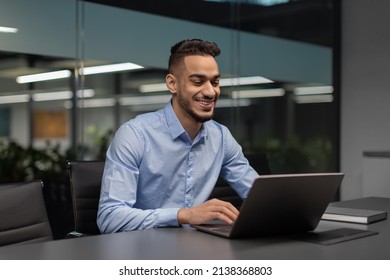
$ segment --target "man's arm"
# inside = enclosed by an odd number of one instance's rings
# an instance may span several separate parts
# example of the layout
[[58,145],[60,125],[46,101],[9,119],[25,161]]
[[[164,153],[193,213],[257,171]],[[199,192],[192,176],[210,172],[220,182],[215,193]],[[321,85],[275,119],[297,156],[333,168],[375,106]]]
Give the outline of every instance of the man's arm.
[[158,227],[179,226],[177,222],[177,213],[179,209],[170,208],[164,209],[143,210],[127,206],[127,205],[113,205],[106,207],[101,211],[99,211],[98,220],[98,225],[102,233],[111,233],[124,231],[128,231]]
[[102,233],[111,233],[121,231],[127,231],[157,227],[178,226],[177,217],[178,208],[156,209],[148,209],[146,210],[134,208],[137,198],[137,192],[139,177],[139,165],[144,152],[144,143],[142,138],[136,130],[129,125],[123,125],[117,132],[107,152],[107,157],[102,182],[101,194],[97,219],[97,223]]
[[137,185],[137,176],[128,170],[124,171],[119,171],[124,168],[119,165],[110,163],[110,159],[106,160],[107,167],[103,176],[102,185],[97,222],[102,233],[110,233],[122,231],[128,231],[158,227],[178,226],[177,217],[178,208],[156,209],[149,209],[145,210],[135,208],[134,205],[136,201]]
[[241,198],[245,199],[254,181],[259,175],[256,170],[253,169],[244,155],[241,147],[231,134],[229,130],[225,127],[225,142],[224,140],[225,148],[225,153],[224,160],[221,171],[220,176],[238,193]]

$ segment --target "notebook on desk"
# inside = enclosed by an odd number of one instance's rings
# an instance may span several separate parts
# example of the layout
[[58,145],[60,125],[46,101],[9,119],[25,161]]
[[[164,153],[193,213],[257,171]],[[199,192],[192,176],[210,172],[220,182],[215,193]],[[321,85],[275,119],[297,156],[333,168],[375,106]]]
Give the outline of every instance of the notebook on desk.
[[220,223],[212,223],[192,226],[204,232],[228,238],[240,238],[279,234],[299,233],[314,230],[317,226],[325,210],[334,197],[344,176],[344,173],[313,173],[309,174],[294,174],[264,175],[256,179],[241,207],[239,216],[233,225],[229,225]]

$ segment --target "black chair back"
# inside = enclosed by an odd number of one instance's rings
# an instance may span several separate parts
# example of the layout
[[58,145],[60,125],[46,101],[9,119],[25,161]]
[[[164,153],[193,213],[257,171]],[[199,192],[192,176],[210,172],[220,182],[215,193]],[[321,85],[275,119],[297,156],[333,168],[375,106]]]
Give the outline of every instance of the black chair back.
[[19,244],[32,243],[52,240],[53,236],[48,217],[43,194],[43,184],[41,180],[24,182],[4,184],[0,185],[0,246],[15,244]]
[[72,200],[75,231],[81,235],[93,235],[100,234],[100,232],[96,222],[101,186],[102,177],[104,169],[104,161],[68,161],[67,165],[70,182]]

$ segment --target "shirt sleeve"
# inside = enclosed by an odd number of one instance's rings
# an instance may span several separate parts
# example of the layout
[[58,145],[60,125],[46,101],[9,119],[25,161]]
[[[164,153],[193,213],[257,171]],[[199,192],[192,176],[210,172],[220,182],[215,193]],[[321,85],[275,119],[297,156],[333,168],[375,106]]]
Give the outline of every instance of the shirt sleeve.
[[115,232],[160,227],[178,226],[177,215],[179,208],[155,209],[138,209],[133,207],[136,202],[139,173],[138,167],[144,152],[144,141],[141,133],[128,124],[124,124],[119,128],[107,152],[107,156],[103,175],[97,220],[98,227],[102,233],[111,233]]
[[238,193],[241,198],[246,198],[249,191],[254,181],[259,175],[250,165],[248,161],[245,157],[243,153],[242,148],[234,138],[226,127],[224,127],[224,159],[220,174],[223,179]]

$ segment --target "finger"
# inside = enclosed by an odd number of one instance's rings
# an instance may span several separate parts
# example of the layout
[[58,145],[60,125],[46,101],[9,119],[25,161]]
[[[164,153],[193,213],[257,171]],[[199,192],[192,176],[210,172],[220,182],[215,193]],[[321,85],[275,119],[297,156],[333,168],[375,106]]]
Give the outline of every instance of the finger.
[[215,218],[224,222],[228,224],[231,224],[235,222],[236,218],[237,217],[232,217],[225,214],[226,213],[219,212],[215,212],[216,216]]
[[235,208],[232,204],[232,203],[229,202],[224,200],[216,199],[214,197],[214,199],[207,201],[213,204],[214,205],[224,205],[228,207]]
[[238,215],[238,211],[235,209],[237,211],[232,211],[232,209],[223,205],[221,206],[215,206],[212,211],[212,212],[216,214],[218,219],[231,223],[235,221],[237,219]]
[[235,206],[230,203],[229,202],[228,209],[231,211],[237,216],[239,215],[239,211]]
[[240,215],[239,214],[239,210],[229,202],[216,199],[214,199],[210,201],[214,206],[220,206],[224,207],[228,209],[236,216]]

